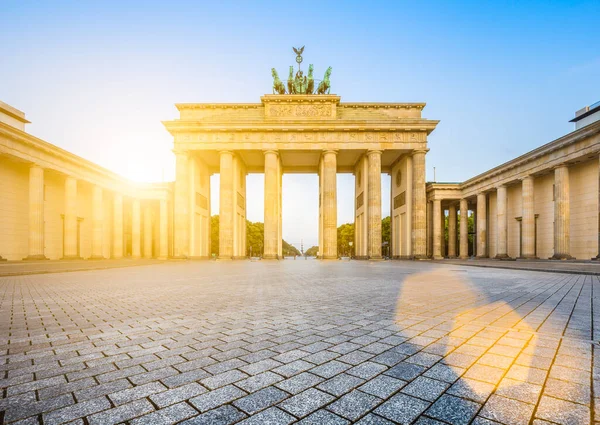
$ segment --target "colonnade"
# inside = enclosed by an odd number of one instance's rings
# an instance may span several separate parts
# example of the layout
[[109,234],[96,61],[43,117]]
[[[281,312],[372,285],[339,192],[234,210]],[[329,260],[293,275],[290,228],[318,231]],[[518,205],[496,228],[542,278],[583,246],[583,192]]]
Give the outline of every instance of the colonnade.
[[[469,199],[476,198],[474,214],[476,231],[474,252],[477,258],[488,258],[490,250],[489,244],[495,244],[496,259],[508,259],[508,207],[507,184],[500,184],[493,189],[480,192],[463,199],[433,199],[430,206],[432,210],[432,230],[431,254],[434,259],[443,258],[442,242],[444,238],[445,211],[442,207],[443,202],[448,203],[448,258],[454,258],[458,255],[455,248],[457,235],[456,228],[457,223],[456,206],[459,205],[460,219],[460,239],[458,257],[466,259],[469,255],[467,219],[469,208]],[[551,259],[563,260],[573,258],[570,254],[570,212],[569,189],[569,168],[567,164],[562,164],[553,168],[554,178],[554,222],[553,227],[554,253]],[[522,178],[515,184],[521,184],[521,238],[519,258],[528,259],[536,259],[536,235],[534,205],[534,177],[529,175]],[[488,196],[492,191],[496,191],[496,213],[494,217],[488,215]],[[495,220],[495,237],[491,241],[488,232],[489,227],[488,220]]]
[[[63,236],[63,259],[81,259],[80,246],[79,222],[83,219],[91,219],[91,259],[105,259],[105,229],[108,230],[109,221],[105,214],[104,208],[105,190],[96,184],[91,187],[91,217],[79,217],[78,179],[72,176],[65,176],[64,183]],[[28,232],[28,254],[25,260],[42,260],[47,258],[45,252],[45,171],[43,167],[34,164],[29,167]],[[110,247],[110,258],[124,258],[124,198],[122,193],[112,191],[112,207]],[[142,254],[140,246],[142,234],[141,223],[140,199],[131,198],[131,254],[133,258],[140,258]],[[157,257],[166,259],[168,255],[168,232],[167,199],[161,199],[159,216],[160,224],[159,238],[161,242]],[[146,205],[144,221],[144,257],[151,258],[153,237],[152,218],[152,209],[150,205]]]

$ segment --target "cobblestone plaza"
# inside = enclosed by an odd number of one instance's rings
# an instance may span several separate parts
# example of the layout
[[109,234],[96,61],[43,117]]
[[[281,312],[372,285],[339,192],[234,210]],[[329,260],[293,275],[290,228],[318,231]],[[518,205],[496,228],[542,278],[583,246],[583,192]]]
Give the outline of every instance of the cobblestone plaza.
[[288,260],[276,262],[177,262],[126,268],[0,278],[0,422],[27,424],[110,424],[114,423],[187,424],[347,424],[437,424],[581,424],[594,422],[598,326],[594,311],[598,309],[595,293],[599,289],[597,276],[480,268],[422,262],[379,262]]

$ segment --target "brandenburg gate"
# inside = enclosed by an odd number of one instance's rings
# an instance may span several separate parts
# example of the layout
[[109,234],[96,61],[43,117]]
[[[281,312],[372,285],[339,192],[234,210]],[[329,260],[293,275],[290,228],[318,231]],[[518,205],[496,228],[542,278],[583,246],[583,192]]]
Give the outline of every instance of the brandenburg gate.
[[174,194],[173,224],[174,240],[173,253],[176,258],[210,258],[210,174],[220,173],[219,238],[219,259],[246,258],[246,174],[251,173],[264,173],[264,259],[282,258],[282,174],[287,173],[319,173],[319,257],[325,259],[337,259],[337,200],[336,173],[353,173],[355,177],[355,253],[357,258],[381,259],[381,173],[391,174],[391,254],[396,258],[426,258],[426,208],[425,159],[427,151],[427,137],[439,122],[422,118],[423,103],[343,103],[339,95],[327,94],[331,67],[316,90],[311,87],[312,64],[309,68],[309,80],[299,71],[293,79],[291,68],[287,91],[274,70],[274,93],[262,96],[259,103],[230,104],[198,103],[176,105],[181,117],[163,123],[174,138],[174,152],[176,156],[176,178]]

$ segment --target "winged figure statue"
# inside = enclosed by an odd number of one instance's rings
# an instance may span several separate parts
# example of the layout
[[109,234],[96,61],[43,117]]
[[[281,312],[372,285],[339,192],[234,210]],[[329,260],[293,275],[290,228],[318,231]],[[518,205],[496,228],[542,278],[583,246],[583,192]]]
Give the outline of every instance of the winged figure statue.
[[298,55],[302,55],[303,51],[305,47],[305,46],[300,47],[302,48],[295,48],[293,47],[294,52]]

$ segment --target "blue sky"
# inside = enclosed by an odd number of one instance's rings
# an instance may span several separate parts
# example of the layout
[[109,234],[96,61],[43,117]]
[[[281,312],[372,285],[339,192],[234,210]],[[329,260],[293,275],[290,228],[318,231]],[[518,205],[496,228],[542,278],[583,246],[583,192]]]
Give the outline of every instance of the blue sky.
[[[56,1],[39,2],[3,0],[0,6],[0,36],[3,42],[0,72],[0,99],[24,111],[32,122],[28,132],[136,180],[171,179],[174,173],[171,140],[160,121],[176,118],[176,102],[255,102],[271,88],[270,67],[284,71],[295,59],[290,47],[305,45],[305,62],[314,63],[317,73],[332,65],[332,91],[342,96],[342,101],[427,102],[424,117],[442,120],[430,138],[426,177],[431,180],[435,166],[437,181],[462,181],[573,130],[574,111],[600,99],[600,51],[597,40],[600,17],[600,1],[479,2],[228,2],[128,1],[76,2]],[[310,175],[284,176],[284,239],[295,242],[315,243],[317,236],[317,178]],[[353,176],[339,175],[338,223],[352,221]],[[250,175],[248,185],[255,194],[248,204],[250,220],[262,220],[262,175]],[[384,177],[384,211],[389,211],[389,185]]]

